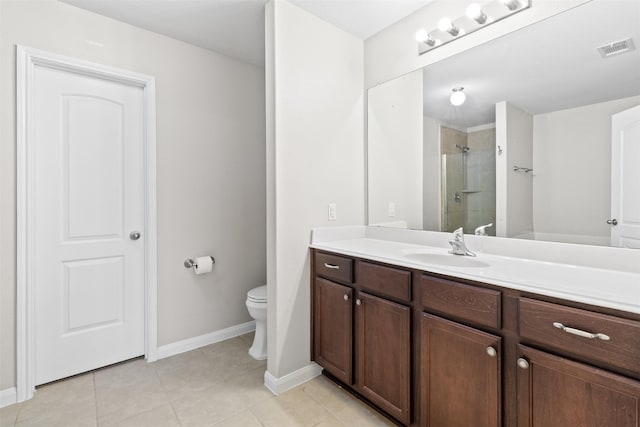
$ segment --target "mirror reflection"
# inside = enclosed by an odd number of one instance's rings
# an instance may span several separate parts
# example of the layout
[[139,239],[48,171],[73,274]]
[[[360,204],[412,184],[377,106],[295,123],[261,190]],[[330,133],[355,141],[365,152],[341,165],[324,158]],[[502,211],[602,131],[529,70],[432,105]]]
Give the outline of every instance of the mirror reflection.
[[369,224],[441,231],[464,227],[464,232],[531,239],[640,248],[640,66],[640,52],[634,45],[640,43],[640,2],[594,0],[563,13],[369,90],[369,137],[368,144]]

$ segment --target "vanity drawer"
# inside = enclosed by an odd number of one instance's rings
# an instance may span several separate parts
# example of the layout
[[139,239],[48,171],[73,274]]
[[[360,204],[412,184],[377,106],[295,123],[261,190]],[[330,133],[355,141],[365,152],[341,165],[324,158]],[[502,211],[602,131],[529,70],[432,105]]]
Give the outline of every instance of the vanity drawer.
[[423,275],[421,279],[421,300],[423,308],[477,324],[496,329],[501,329],[501,291],[481,288]]
[[395,268],[364,262],[360,262],[358,269],[358,282],[362,288],[371,292],[382,296],[386,296],[409,302],[411,301],[411,272]]
[[640,374],[640,322],[550,303],[543,302],[526,298],[519,298],[519,332],[522,339],[556,351],[561,351],[587,361],[593,361],[616,367]]
[[314,265],[316,274],[323,277],[345,283],[353,283],[353,259],[347,257],[319,252],[315,252]]

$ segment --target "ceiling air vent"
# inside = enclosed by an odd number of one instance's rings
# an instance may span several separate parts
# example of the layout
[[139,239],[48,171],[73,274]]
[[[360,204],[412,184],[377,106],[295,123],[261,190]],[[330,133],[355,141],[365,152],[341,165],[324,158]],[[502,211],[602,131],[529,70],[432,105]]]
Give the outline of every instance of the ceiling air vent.
[[635,47],[632,38],[627,38],[629,39],[622,40],[598,47],[597,49],[603,58],[605,58],[631,51],[635,49]]

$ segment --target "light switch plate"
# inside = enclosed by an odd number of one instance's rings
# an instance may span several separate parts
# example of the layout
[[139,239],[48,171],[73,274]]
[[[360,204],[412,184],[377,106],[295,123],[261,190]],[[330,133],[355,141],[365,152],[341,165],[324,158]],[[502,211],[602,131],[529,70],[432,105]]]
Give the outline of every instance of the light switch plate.
[[395,217],[396,213],[395,206],[395,202],[389,202],[388,209],[388,216],[391,217]]
[[331,221],[335,221],[337,218],[337,211],[336,204],[334,203],[329,203],[328,206],[328,220]]

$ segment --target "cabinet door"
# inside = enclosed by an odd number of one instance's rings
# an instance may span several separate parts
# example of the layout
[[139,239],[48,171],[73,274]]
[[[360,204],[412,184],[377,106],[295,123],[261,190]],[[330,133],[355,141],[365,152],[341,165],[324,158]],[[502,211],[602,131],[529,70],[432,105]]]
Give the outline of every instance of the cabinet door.
[[360,293],[356,302],[357,324],[357,371],[356,384],[362,395],[400,421],[406,424],[410,422],[410,308],[406,306],[364,293]]
[[640,405],[640,382],[599,369],[519,345],[518,350],[521,357],[518,361],[518,427],[567,427],[571,426],[590,427],[640,427],[639,417]]
[[487,333],[428,314],[423,313],[421,320],[421,425],[432,427],[495,427],[501,425],[501,338]]
[[316,277],[315,281],[313,313],[314,319],[314,360],[331,374],[341,381],[348,384],[352,384],[352,295],[353,289],[321,278]]

